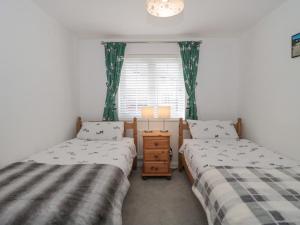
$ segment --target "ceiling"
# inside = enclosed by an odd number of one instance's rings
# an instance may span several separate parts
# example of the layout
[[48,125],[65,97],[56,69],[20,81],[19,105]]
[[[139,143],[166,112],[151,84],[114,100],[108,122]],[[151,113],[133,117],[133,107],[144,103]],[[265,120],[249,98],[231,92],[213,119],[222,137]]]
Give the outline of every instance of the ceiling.
[[82,37],[95,37],[108,38],[130,36],[177,36],[194,36],[209,37],[234,36],[258,22],[260,19],[283,3],[286,0],[185,0],[185,8],[183,13],[178,16],[167,18],[156,18],[148,14],[145,10],[145,0],[32,0],[35,2],[50,15],[54,17],[64,25]]

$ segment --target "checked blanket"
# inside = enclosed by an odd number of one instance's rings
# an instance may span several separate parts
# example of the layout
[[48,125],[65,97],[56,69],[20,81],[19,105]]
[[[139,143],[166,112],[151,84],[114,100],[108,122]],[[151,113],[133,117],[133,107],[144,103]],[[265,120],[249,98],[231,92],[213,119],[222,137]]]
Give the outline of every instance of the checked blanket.
[[206,170],[199,174],[193,186],[193,191],[200,201],[205,209],[210,224],[219,225],[294,225],[300,224],[300,167],[286,168],[280,168],[266,169],[251,167],[246,167],[242,168],[225,166],[217,166]]
[[3,225],[94,225],[122,225],[121,209],[123,200],[129,188],[129,181],[120,168],[114,166],[101,164],[91,164],[85,165],[81,164],[71,165],[53,165],[37,163],[23,162],[12,164],[0,170],[0,224]]

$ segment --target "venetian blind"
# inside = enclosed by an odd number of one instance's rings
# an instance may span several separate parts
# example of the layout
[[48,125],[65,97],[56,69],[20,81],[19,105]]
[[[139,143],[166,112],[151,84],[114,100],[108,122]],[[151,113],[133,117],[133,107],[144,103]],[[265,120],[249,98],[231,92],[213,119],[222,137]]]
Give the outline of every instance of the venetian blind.
[[[141,118],[141,108],[144,106],[154,106],[157,110],[157,106],[171,106],[171,118],[184,118],[185,114],[185,90],[184,83],[181,60],[180,56],[174,55],[130,55],[125,58],[121,74],[118,96],[118,108],[119,118],[124,119],[128,119],[134,117]],[[155,116],[158,115],[156,111]]]

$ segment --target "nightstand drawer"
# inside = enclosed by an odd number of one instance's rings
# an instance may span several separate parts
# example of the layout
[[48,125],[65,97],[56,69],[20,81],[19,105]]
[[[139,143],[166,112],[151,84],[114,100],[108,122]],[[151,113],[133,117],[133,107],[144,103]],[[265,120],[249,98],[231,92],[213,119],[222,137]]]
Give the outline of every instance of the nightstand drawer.
[[151,138],[145,137],[144,140],[144,148],[148,148],[153,149],[153,148],[158,149],[169,149],[169,139],[167,138]]
[[170,139],[171,133],[167,132],[154,131],[150,133],[144,132],[143,135],[143,151],[144,155],[143,160],[143,171],[142,176],[144,180],[147,177],[151,177],[164,176],[169,178],[171,177],[170,160],[169,152],[170,148]]
[[144,154],[144,160],[147,161],[168,161],[169,159],[169,151],[167,150],[153,149],[149,150],[151,149],[145,149]]
[[168,173],[169,171],[169,163],[167,162],[154,162],[156,163],[150,162],[144,162],[144,173]]

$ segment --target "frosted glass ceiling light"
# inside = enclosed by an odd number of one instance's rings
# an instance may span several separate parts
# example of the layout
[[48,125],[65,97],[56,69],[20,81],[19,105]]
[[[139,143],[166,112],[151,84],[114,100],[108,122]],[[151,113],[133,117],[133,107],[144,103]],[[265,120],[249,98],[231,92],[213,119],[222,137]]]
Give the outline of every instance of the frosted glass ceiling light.
[[146,4],[146,8],[149,13],[150,14],[157,17],[169,17],[174,16],[179,14],[183,11],[184,7],[184,0],[147,0]]

